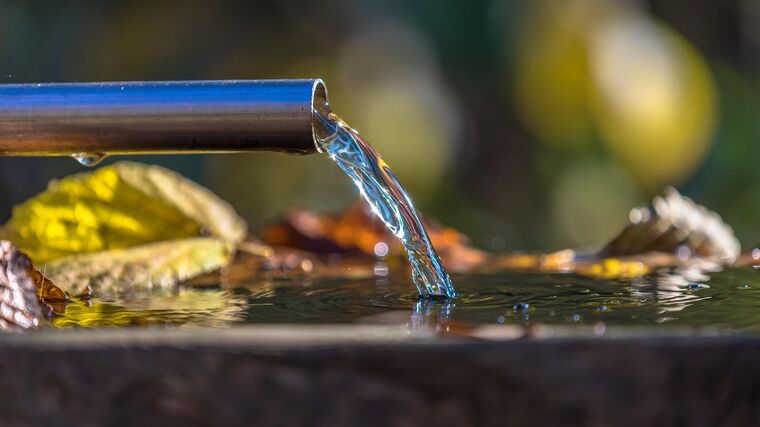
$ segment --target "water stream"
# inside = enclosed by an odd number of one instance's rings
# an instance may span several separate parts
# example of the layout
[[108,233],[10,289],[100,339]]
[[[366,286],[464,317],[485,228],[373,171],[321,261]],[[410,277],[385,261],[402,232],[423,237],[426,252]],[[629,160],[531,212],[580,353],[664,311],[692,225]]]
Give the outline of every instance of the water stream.
[[376,151],[354,130],[347,125],[333,112],[325,116],[317,112],[317,119],[322,128],[318,134],[317,141],[321,150],[326,153],[351,179],[360,193],[375,213],[401,242],[405,249],[412,269],[412,279],[422,297],[443,297],[450,298],[456,296],[456,291],[418,216],[410,199],[393,172]]

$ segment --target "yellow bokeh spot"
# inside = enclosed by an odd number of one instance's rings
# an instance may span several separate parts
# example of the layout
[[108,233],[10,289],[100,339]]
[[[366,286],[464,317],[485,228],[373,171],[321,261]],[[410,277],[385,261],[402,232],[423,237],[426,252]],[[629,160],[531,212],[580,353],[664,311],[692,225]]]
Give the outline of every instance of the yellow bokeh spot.
[[663,185],[680,182],[692,172],[705,155],[713,133],[716,113],[715,89],[707,65],[694,49],[682,38],[664,27],[637,16],[611,22],[599,30],[597,47],[594,51],[594,79],[596,86],[593,110],[603,141],[613,155],[643,184],[654,191]]
[[552,146],[575,150],[588,149],[592,141],[600,140],[609,153],[645,187],[651,190],[680,182],[693,172],[705,155],[712,139],[717,113],[716,90],[706,62],[686,40],[640,11],[624,3],[600,0],[536,1],[525,20],[517,48],[515,97],[519,114],[538,141]]

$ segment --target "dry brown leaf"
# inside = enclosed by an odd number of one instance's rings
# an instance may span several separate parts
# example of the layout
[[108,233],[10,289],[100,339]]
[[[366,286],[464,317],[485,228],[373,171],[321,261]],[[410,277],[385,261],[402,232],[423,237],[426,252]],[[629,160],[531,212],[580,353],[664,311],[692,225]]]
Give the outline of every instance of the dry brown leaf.
[[37,298],[37,292],[33,278],[27,273],[32,267],[31,260],[8,241],[0,241],[0,329],[7,330],[20,330],[38,327],[40,320],[43,316],[43,310]]
[[723,222],[719,215],[681,195],[674,188],[667,188],[662,196],[655,197],[651,205],[632,209],[629,216],[630,222],[621,233],[600,251],[602,257],[613,257],[640,254],[657,251],[674,253],[681,250],[684,259],[692,256],[713,258],[724,264],[733,264],[740,255],[740,246],[730,226]]

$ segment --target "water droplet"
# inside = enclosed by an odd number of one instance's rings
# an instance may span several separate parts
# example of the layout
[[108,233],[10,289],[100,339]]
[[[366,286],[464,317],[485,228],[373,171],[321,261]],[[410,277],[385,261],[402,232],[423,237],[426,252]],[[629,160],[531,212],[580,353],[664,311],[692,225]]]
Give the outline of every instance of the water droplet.
[[750,287],[749,285],[745,283],[746,284],[742,284],[737,287],[740,289],[749,289]]
[[577,322],[581,320],[581,315],[576,313],[577,314],[571,314],[573,315],[569,316],[569,320],[573,322]]
[[497,323],[501,324],[505,323],[505,316],[498,316],[496,322],[497,320]]
[[98,164],[108,156],[104,153],[94,152],[83,152],[81,153],[75,153],[71,155],[74,159],[78,161],[81,165],[88,167],[92,167]]
[[608,307],[606,305],[602,305],[598,307],[598,311],[602,311],[603,312],[608,310]]
[[697,290],[705,288],[709,288],[709,286],[705,284],[699,283],[691,283],[693,284],[689,284],[687,287],[688,290]]
[[522,303],[518,303],[513,306],[513,310],[518,311],[525,311],[529,310],[530,306],[528,303],[524,303],[520,302]]

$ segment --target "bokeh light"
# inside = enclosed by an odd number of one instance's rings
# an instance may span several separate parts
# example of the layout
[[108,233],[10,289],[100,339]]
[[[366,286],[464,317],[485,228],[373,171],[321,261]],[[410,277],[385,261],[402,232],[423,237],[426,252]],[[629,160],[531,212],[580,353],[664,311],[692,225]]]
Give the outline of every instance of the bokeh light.
[[664,185],[680,183],[692,173],[704,157],[712,138],[716,112],[716,102],[712,78],[704,61],[685,40],[663,26],[637,13],[630,14],[614,18],[597,28],[593,41],[591,68],[595,91],[595,106],[593,110],[605,145],[618,160],[649,189],[657,191]]
[[425,201],[438,184],[451,163],[456,144],[460,139],[460,119],[455,101],[442,81],[432,48],[421,34],[396,22],[379,27],[364,29],[341,48],[337,63],[338,75],[335,85],[341,89],[331,97],[336,111],[376,147],[417,200]]
[[593,250],[598,249],[617,234],[627,222],[629,209],[640,202],[638,188],[634,180],[613,162],[601,162],[595,159],[582,159],[568,165],[561,175],[552,192],[552,218],[555,225],[553,232],[558,248],[571,247]]
[[537,2],[518,41],[520,45],[516,76],[518,108],[526,124],[541,142],[561,147],[587,151],[597,139],[615,160],[625,167],[644,187],[653,192],[668,184],[678,184],[690,175],[704,158],[713,135],[717,102],[711,73],[703,59],[688,42],[667,27],[626,3],[597,0],[572,0],[565,2]]

